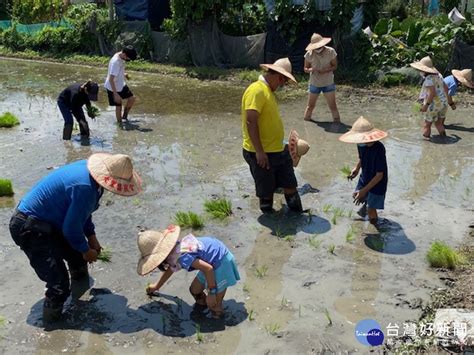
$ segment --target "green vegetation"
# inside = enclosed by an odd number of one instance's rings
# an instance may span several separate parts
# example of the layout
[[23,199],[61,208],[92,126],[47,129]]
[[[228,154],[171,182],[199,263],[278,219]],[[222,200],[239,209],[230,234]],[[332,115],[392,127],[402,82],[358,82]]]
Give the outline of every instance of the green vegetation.
[[330,244],[328,247],[328,252],[333,255],[337,255],[335,253],[335,246],[334,244]]
[[92,118],[95,118],[100,116],[100,111],[96,106],[92,105],[91,104],[90,109],[88,106],[87,110],[88,116]]
[[351,242],[354,240],[354,235],[355,233],[352,227],[352,225],[347,232],[346,235],[346,241],[350,243]]
[[204,227],[204,223],[202,218],[198,215],[191,211],[187,212],[178,211],[175,216],[175,223],[181,227],[186,228],[190,228],[198,230],[198,229],[202,229]]
[[324,313],[328,322],[328,326],[332,326],[333,324],[332,319],[327,308],[325,308]]
[[99,260],[103,262],[107,263],[111,262],[112,252],[109,248],[105,247],[106,248],[103,248],[97,258]]
[[318,249],[322,242],[321,240],[317,239],[317,235],[311,235],[310,237],[309,235],[308,241],[309,245],[314,249]]
[[262,267],[256,267],[255,269],[255,273],[258,278],[263,278],[267,275],[268,267],[265,265],[260,266]]
[[280,329],[280,325],[277,323],[271,323],[273,324],[265,325],[265,330],[266,330],[268,334],[273,336],[277,335],[277,334]]
[[210,214],[215,218],[222,219],[220,220],[224,219],[229,216],[232,215],[232,202],[224,198],[218,198],[220,199],[213,200],[209,200],[204,203],[205,211]]
[[0,116],[0,128],[10,128],[20,124],[20,123],[17,117],[11,113],[9,112],[7,112]]
[[330,210],[331,212],[331,210],[333,206],[330,204],[325,204],[323,207],[323,211],[324,213],[328,213]]
[[343,178],[348,178],[350,176],[351,172],[351,170],[349,166],[345,165],[340,169],[341,174]]
[[255,318],[255,313],[253,309],[252,308],[249,312],[248,317],[249,321],[253,321]]
[[432,244],[430,249],[427,254],[427,259],[431,267],[440,268],[455,269],[459,266],[465,264],[465,259],[462,255],[451,248],[443,242],[437,241]]
[[288,242],[291,243],[295,241],[295,236],[293,235],[289,235],[287,236],[286,236],[282,238],[283,240]]
[[202,333],[201,332],[200,325],[196,323],[195,325],[196,333],[196,340],[199,342],[203,342],[204,338]]
[[5,196],[13,196],[14,194],[14,193],[11,180],[7,179],[0,179],[0,197]]

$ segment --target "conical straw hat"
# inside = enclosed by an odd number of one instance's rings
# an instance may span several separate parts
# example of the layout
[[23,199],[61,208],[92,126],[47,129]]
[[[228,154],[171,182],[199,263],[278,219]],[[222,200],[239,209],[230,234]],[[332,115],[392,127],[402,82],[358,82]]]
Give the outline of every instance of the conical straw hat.
[[280,58],[272,64],[260,64],[260,65],[263,69],[268,70],[270,69],[279,73],[285,76],[292,81],[292,82],[297,83],[296,79],[294,77],[291,73],[292,73],[292,66],[290,60],[287,58]]
[[288,140],[288,146],[290,155],[293,161],[293,167],[296,167],[299,163],[301,157],[307,153],[310,148],[309,144],[304,140],[299,138],[298,134],[295,129],[290,132],[290,134]]
[[350,131],[346,133],[339,137],[340,141],[348,143],[368,143],[378,141],[384,138],[389,134],[381,130],[377,129],[366,119],[361,115],[355,122],[352,127]]
[[156,231],[150,230],[139,233],[137,243],[141,255],[138,263],[137,270],[138,274],[143,276],[149,273],[159,266],[164,261],[174,248],[178,239],[180,231],[180,226],[170,225],[168,228],[162,231]]
[[460,82],[464,85],[470,88],[474,88],[474,83],[472,80],[472,69],[457,70],[453,69],[452,72],[453,76]]
[[323,37],[319,34],[317,33],[313,33],[312,37],[311,35],[311,40],[310,42],[305,49],[307,51],[309,51],[320,48],[324,46],[329,43],[332,39],[328,37]]
[[431,59],[429,56],[427,56],[418,61],[410,64],[410,66],[416,69],[427,73],[436,74],[438,73],[438,70],[435,68]]
[[127,196],[131,196],[135,195],[141,191],[141,179],[138,174],[133,168],[132,162],[129,156],[121,154],[95,153],[90,156],[87,162],[88,169],[91,175],[97,183],[106,189],[116,194]]

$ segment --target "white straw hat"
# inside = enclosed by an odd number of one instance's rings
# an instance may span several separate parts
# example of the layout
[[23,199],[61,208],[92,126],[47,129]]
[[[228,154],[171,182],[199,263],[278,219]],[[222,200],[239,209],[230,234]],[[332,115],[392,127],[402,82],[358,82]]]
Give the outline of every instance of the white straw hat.
[[170,225],[168,228],[162,231],[156,231],[150,230],[139,233],[137,241],[139,250],[141,255],[138,263],[137,270],[138,274],[143,276],[149,273],[159,266],[164,261],[174,248],[178,239],[180,232],[180,226]]
[[307,51],[309,51],[320,48],[324,46],[329,43],[332,39],[328,37],[323,37],[319,34],[317,33],[313,33],[312,37],[311,35],[311,40],[310,42],[305,49]]
[[368,143],[378,141],[384,138],[389,134],[381,130],[377,129],[366,119],[361,115],[355,122],[352,127],[350,131],[346,133],[339,137],[340,141],[348,143]]
[[297,83],[296,79],[294,77],[291,73],[292,73],[292,66],[290,60],[287,58],[280,58],[272,64],[260,64],[260,68],[261,67],[266,70],[270,69],[279,73],[285,76],[289,79],[295,83]]
[[87,162],[87,166],[90,174],[99,185],[116,194],[127,196],[131,196],[135,195],[141,191],[141,179],[138,174],[133,168],[131,160],[129,156],[121,154],[99,153],[95,153],[90,156]]
[[290,155],[293,161],[293,167],[297,166],[299,162],[301,157],[307,153],[310,148],[310,145],[304,140],[299,138],[298,134],[296,130],[292,130],[290,133],[288,140],[288,146]]
[[455,69],[451,71],[454,77],[460,82],[464,85],[470,88],[474,88],[474,83],[472,80],[472,69],[457,70]]
[[410,64],[410,66],[416,69],[427,73],[436,74],[438,73],[438,70],[435,68],[431,59],[429,56],[427,56],[418,61]]

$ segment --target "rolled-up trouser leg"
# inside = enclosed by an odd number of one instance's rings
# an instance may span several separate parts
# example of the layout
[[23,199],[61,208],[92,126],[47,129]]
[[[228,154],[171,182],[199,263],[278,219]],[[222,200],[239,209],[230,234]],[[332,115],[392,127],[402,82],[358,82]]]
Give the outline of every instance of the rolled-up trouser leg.
[[72,135],[73,128],[73,124],[66,124],[65,122],[63,130],[63,140],[70,140]]

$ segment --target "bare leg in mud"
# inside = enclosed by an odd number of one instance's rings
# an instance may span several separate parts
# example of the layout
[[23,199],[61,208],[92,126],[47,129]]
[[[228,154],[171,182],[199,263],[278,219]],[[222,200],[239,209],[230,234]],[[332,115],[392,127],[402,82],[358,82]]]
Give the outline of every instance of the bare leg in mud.
[[445,118],[440,118],[435,122],[435,126],[438,131],[440,136],[446,136],[446,132],[444,126],[444,122]]
[[324,96],[332,115],[333,121],[335,123],[340,123],[340,115],[337,107],[335,91],[330,92],[324,93]]
[[312,113],[316,105],[316,104],[319,94],[315,94],[309,93],[308,97],[308,101],[304,116],[304,120],[307,121],[311,121]]
[[367,211],[369,219],[369,222],[374,225],[376,224],[378,220],[378,216],[377,211],[375,208],[368,208]]
[[204,286],[199,280],[196,276],[191,284],[189,290],[191,294],[195,300],[195,304],[194,309],[202,311],[206,309],[207,307],[206,299],[206,295],[204,292],[205,287]]
[[424,139],[429,140],[431,135],[431,128],[432,122],[426,121],[425,119],[424,123],[423,134]]
[[127,99],[126,107],[125,108],[122,117],[121,115],[121,120],[128,121],[128,114],[131,109],[132,108],[134,104],[136,99],[135,96],[131,96],[131,97]]

